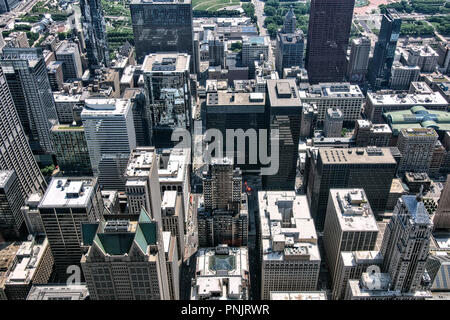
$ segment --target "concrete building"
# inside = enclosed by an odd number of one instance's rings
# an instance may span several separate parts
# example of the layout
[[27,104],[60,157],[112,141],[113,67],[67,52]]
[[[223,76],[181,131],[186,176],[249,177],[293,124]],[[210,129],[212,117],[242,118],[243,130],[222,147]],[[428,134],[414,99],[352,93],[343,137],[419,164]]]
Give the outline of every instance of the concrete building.
[[410,109],[415,106],[422,106],[428,110],[434,110],[447,111],[448,103],[444,97],[438,92],[434,92],[430,94],[382,93],[372,93],[368,92],[366,98],[365,113],[368,119],[370,120],[375,124],[383,123],[383,113],[393,111]]
[[405,66],[398,62],[394,62],[391,71],[391,77],[389,81],[389,88],[393,90],[408,90],[410,86],[411,82],[415,82],[418,81],[420,74],[420,67],[416,66]]
[[428,45],[422,46],[410,46],[406,49],[407,53],[405,59],[409,66],[418,66],[421,72],[434,72],[438,63],[438,58],[439,56],[435,50]]
[[[192,115],[189,63],[191,56],[180,53],[162,53],[158,54],[151,54],[146,56],[142,66],[147,102],[148,116],[152,125],[151,133],[153,145],[158,148],[165,147],[172,147],[173,143],[171,137],[173,131],[180,128],[190,130],[192,126]],[[182,4],[175,3],[174,5],[178,6]],[[147,4],[154,6],[152,2]]]
[[337,268],[341,252],[348,251],[362,251],[375,250],[375,246],[378,234],[378,227],[373,213],[366,195],[363,189],[330,189],[328,204],[325,220],[323,241],[325,250],[327,257],[328,266],[333,285],[336,284],[338,274]]
[[170,300],[169,285],[163,237],[160,224],[154,220],[142,209],[138,221],[126,220],[110,220],[92,224],[84,224],[82,229],[83,245],[87,250],[81,258],[81,264],[89,291],[91,300]]
[[182,261],[184,260],[185,240],[185,224],[184,217],[185,215],[183,211],[182,196],[177,194],[177,191],[165,191],[162,198],[161,209],[161,213],[162,225],[163,231],[172,233],[170,234],[175,237],[177,244],[178,251],[177,256]]
[[230,247],[223,245],[212,248],[202,248],[197,252],[196,261],[196,277],[192,280],[191,296],[191,300],[249,300],[250,294],[250,283],[249,264],[248,249],[245,247]]
[[225,54],[227,47],[227,43],[224,37],[225,36],[212,36],[212,38],[208,39],[209,61],[209,65],[212,66],[220,66],[224,68],[225,66]]
[[270,131],[271,136],[270,143],[278,143],[279,153],[279,162],[277,174],[263,176],[263,188],[266,190],[293,190],[295,186],[296,169],[298,157],[298,144],[300,136],[300,127],[302,106],[300,100],[297,86],[294,79],[284,79],[280,80],[267,80],[267,97],[266,101],[268,108]]
[[364,100],[364,96],[359,86],[348,83],[318,83],[320,84],[310,86],[305,89],[300,89],[299,93],[302,104],[303,103],[315,104],[318,109],[318,120],[319,124],[323,124],[328,108],[332,107],[336,107],[340,109],[344,116],[344,125],[352,124],[359,119]]
[[443,229],[450,228],[450,175],[447,175],[447,180],[439,198],[439,203],[435,214],[433,220],[434,228],[439,229]]
[[139,147],[131,152],[124,175],[125,182],[125,191],[127,195],[128,213],[134,215],[139,215],[143,207],[149,215],[162,226],[161,217],[161,198],[158,175],[158,157],[154,147]]
[[381,268],[383,261],[383,259],[379,251],[342,251],[339,255],[336,267],[336,273],[335,280],[333,284],[332,294],[333,300],[340,300],[344,299],[349,280],[359,280],[363,272],[365,272],[371,266],[377,266]]
[[24,218],[20,209],[24,204],[24,199],[21,195],[20,188],[20,183],[14,170],[0,170],[0,235],[3,239],[10,240],[17,240],[22,233],[23,235]]
[[426,268],[427,272],[431,279],[431,285],[430,290],[435,292],[450,291],[450,256],[448,252],[442,251],[433,251],[430,255],[427,261]]
[[33,285],[31,288],[27,297],[27,300],[73,300],[71,301],[80,300],[87,300],[89,296],[89,292],[86,284],[70,285],[48,284],[43,285]]
[[27,135],[32,150],[38,152],[42,152],[50,154],[54,151],[51,138],[51,127],[58,123],[58,119],[45,64],[43,54],[41,48],[4,48],[0,57],[0,62],[18,114],[24,130]]
[[327,147],[312,152],[309,161],[307,195],[311,210],[315,215],[314,217],[317,228],[322,231],[324,223],[330,188],[360,188],[364,190],[375,216],[384,212],[392,181],[395,175],[397,164],[389,148],[377,148],[373,147],[361,148],[336,149]]
[[276,69],[279,75],[282,75],[285,68],[290,68],[295,66],[299,67],[303,67],[304,36],[301,30],[291,33],[278,33],[277,38],[276,65]]
[[55,53],[57,61],[63,62],[63,71],[64,81],[71,79],[81,79],[83,72],[80,55],[79,49],[76,43],[64,41],[59,46]]
[[67,178],[61,177],[52,179],[38,207],[54,259],[55,269],[60,279],[64,279],[68,277],[67,268],[72,265],[79,265],[80,260],[82,253],[81,245],[82,241],[81,232],[81,223],[93,223],[102,217],[103,211],[103,204],[99,186],[96,178],[78,177]]
[[2,97],[0,100],[0,117],[2,120],[0,123],[0,134],[3,138],[0,141],[0,170],[14,170],[19,182],[19,193],[22,199],[26,199],[30,194],[37,192],[43,193],[46,187],[46,183],[34,158],[18,115],[5,78],[3,74],[2,68],[0,68],[0,93]]
[[323,134],[324,133],[325,137],[341,137],[341,135],[343,124],[343,120],[344,120],[342,111],[339,109],[335,107],[328,109],[325,117]]
[[21,211],[23,215],[26,226],[29,234],[35,235],[40,234],[45,234],[45,230],[44,226],[39,210],[38,206],[42,199],[42,195],[38,193],[32,193],[25,201],[25,205],[21,207]]
[[53,266],[53,258],[49,243],[45,235],[34,236],[30,235],[26,241],[20,243],[20,246],[15,255],[15,264],[9,271],[8,277],[5,283],[5,292],[8,300],[25,300],[33,284],[46,284],[50,278]]
[[355,83],[353,82],[359,83],[364,81],[366,77],[368,70],[369,56],[371,47],[371,43],[369,38],[365,37],[358,38],[352,39],[351,44],[350,58],[349,58],[347,70],[347,78],[350,82]]
[[431,128],[413,128],[411,129],[401,129],[399,136],[397,146],[400,151],[402,156],[398,169],[398,173],[405,173],[406,171],[419,172],[424,172],[428,173],[433,155],[434,147],[438,138],[438,136],[435,130]]
[[364,147],[371,146],[382,147],[388,147],[392,134],[390,127],[386,124],[374,124],[368,120],[361,120],[357,120],[354,133],[355,143],[356,147]]
[[177,246],[177,242],[176,237],[171,234],[171,232],[163,232],[163,238],[166,266],[168,283],[169,293],[170,300],[180,300],[180,272],[179,262],[180,260],[178,254],[179,250]]
[[[86,105],[81,114],[86,139],[93,173],[99,177],[99,183],[103,188],[124,190],[124,182],[122,177],[126,164],[126,160],[131,152],[136,146],[136,141],[132,110],[130,101],[118,99],[97,99],[86,99]],[[113,166],[109,167],[112,161]],[[120,157],[125,158],[120,161]],[[117,168],[113,165],[117,163]]]
[[90,94],[86,92],[79,93],[73,92],[75,89],[70,90],[67,86],[65,90],[70,92],[61,91],[53,93],[53,97],[55,102],[55,106],[58,117],[59,124],[72,124],[75,120],[75,122],[79,122],[81,113],[84,106],[84,101]]
[[0,272],[0,300],[8,300],[5,290],[5,284],[8,277],[10,269],[13,268],[16,262],[16,254],[20,247],[20,242],[4,242],[0,244],[0,267],[1,265]]
[[[133,0],[130,5],[131,17],[136,50],[136,59],[138,63],[142,63],[146,55],[158,52],[172,52],[185,53],[193,57],[193,44],[192,5],[190,0],[176,1],[154,1],[150,2],[142,0]],[[193,62],[187,62],[192,64],[193,68]]]
[[63,73],[63,63],[59,61],[51,61],[47,66],[47,72],[52,92],[53,91],[59,91],[63,89],[64,78]]
[[55,154],[60,171],[65,175],[92,175],[92,169],[84,129],[82,126],[74,125],[55,125],[52,129],[52,138],[54,146]]
[[315,129],[317,126],[318,113],[318,109],[316,105],[314,104],[302,103],[302,112],[300,128],[300,138],[304,139],[312,137]]
[[254,61],[259,60],[261,55],[263,56],[263,60],[267,60],[268,58],[270,42],[268,37],[254,36],[250,37],[246,36],[247,37],[243,37],[242,46],[242,65],[250,68],[250,69],[254,68]]
[[317,241],[317,236],[313,220],[310,215],[307,199],[303,196],[296,195],[294,191],[258,191],[259,219],[260,226],[258,232],[259,261],[261,265],[261,299],[269,299],[272,291],[317,291],[317,286],[321,261]]

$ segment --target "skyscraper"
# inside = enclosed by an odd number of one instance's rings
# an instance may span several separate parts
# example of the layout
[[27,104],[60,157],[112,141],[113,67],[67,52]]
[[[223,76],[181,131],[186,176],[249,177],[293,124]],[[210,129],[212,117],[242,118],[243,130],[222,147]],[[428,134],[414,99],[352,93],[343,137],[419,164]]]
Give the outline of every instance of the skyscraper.
[[283,33],[290,34],[295,33],[296,29],[296,17],[293,11],[293,9],[292,5],[291,5],[289,10],[285,16],[284,20],[283,29]]
[[295,67],[293,66],[303,67],[304,36],[301,30],[294,33],[279,33],[277,36],[277,44],[276,67],[279,75],[283,75],[283,69],[288,68]]
[[106,26],[101,3],[101,0],[81,0],[80,5],[82,17],[82,27],[84,34],[84,42],[85,40],[89,68],[92,72],[96,69],[102,66],[109,66],[109,55],[106,31]]
[[308,71],[309,83],[316,84],[320,82],[341,82],[346,72],[346,55],[350,33],[355,0],[311,0],[310,13],[307,42],[306,63],[306,68]]
[[24,199],[21,195],[20,190],[20,184],[14,171],[12,170],[0,170],[0,235],[4,238],[10,238],[14,239],[18,237],[24,222],[24,218],[21,211],[21,206],[25,204]]
[[91,299],[96,300],[170,300],[169,286],[163,237],[160,224],[151,218],[143,208],[138,221],[128,220],[109,220],[98,223],[83,224],[82,230],[83,246],[87,248],[87,253],[81,257],[81,265],[89,290]]
[[354,82],[362,82],[364,81],[368,71],[369,57],[371,47],[371,43],[369,38],[365,37],[357,38],[351,41],[351,49],[349,61],[347,71],[347,77],[349,81]]
[[0,60],[3,70],[6,79],[18,114],[25,132],[28,136],[30,145],[33,151],[49,153],[53,153],[53,146],[51,138],[51,129],[53,125],[58,123],[58,119],[54,101],[44,59],[43,53],[41,48],[4,48]]
[[343,125],[343,114],[341,110],[335,107],[328,109],[325,117],[324,126],[324,132],[323,132],[326,137],[341,137],[341,133]]
[[82,254],[82,250],[81,246],[82,242],[81,227],[82,223],[93,223],[102,218],[103,212],[103,202],[99,186],[97,182],[97,178],[79,177],[66,178],[64,177],[58,177],[52,179],[38,207],[44,226],[45,231],[54,257],[55,269],[60,279],[63,280],[68,276],[67,272],[67,268],[72,265],[79,265]]
[[441,194],[439,202],[435,215],[433,219],[433,223],[435,228],[450,228],[450,175],[447,175],[447,180]]
[[159,54],[151,54],[146,56],[142,68],[144,75],[145,92],[147,100],[147,116],[151,119],[148,123],[152,123],[151,133],[152,137],[152,143],[156,148],[167,147],[172,147],[171,135],[174,129],[181,128],[189,130],[192,127],[190,78],[189,67],[190,56],[186,54],[176,53],[161,53]]
[[394,9],[386,9],[386,13],[383,15],[378,40],[375,45],[373,56],[369,64],[369,71],[368,78],[371,85],[375,90],[381,87],[387,86],[391,75],[391,70],[394,60],[397,41],[400,34],[400,31],[402,20]]
[[413,292],[421,289],[421,283],[429,254],[430,239],[433,226],[427,210],[424,205],[421,195],[416,196],[412,195],[403,195],[398,201],[391,219],[386,227],[381,248],[381,252],[384,258],[383,265],[383,272],[388,272],[391,278],[390,289],[402,292]]
[[69,42],[65,41],[66,42],[62,42],[56,51],[56,60],[63,62],[63,76],[65,81],[72,79],[81,79],[82,75],[82,66],[81,62],[79,49],[77,44],[73,42]]
[[43,193],[46,187],[46,183],[34,158],[27,140],[12,98],[5,78],[3,72],[2,68],[0,68],[0,138],[0,170],[14,170],[19,181],[20,187],[20,195],[25,200],[31,194],[37,192]]
[[134,0],[130,4],[131,15],[136,51],[136,58],[138,63],[142,63],[147,54],[161,52],[174,52],[185,53],[193,57],[193,40],[192,9],[191,0],[183,0],[179,1],[171,0],[158,0],[154,1]]

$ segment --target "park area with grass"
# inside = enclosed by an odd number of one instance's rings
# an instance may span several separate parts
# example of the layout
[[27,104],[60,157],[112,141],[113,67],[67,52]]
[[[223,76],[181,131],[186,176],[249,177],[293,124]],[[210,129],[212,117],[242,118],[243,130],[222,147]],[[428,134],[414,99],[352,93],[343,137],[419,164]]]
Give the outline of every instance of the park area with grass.
[[192,2],[192,6],[193,10],[198,11],[209,11],[214,12],[220,9],[231,6],[235,6],[240,4],[240,0],[193,0]]

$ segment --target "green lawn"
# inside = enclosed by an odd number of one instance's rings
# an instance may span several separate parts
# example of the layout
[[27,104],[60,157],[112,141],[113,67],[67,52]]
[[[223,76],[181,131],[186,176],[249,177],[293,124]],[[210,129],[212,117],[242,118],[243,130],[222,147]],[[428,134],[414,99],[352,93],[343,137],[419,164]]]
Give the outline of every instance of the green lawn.
[[230,6],[239,5],[241,1],[237,0],[193,0],[192,2],[192,6],[193,10],[201,10],[216,11],[225,7]]

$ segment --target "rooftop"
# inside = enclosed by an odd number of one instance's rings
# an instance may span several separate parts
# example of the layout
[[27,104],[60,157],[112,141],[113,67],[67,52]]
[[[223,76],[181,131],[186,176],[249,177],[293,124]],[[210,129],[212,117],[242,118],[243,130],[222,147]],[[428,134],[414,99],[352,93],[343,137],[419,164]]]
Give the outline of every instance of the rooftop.
[[[250,112],[260,109],[265,106],[265,95],[262,93],[248,93],[242,92],[236,93],[221,91],[213,92],[207,93],[206,105],[208,108],[207,112],[211,112],[212,110],[216,110],[215,106],[224,106],[228,107],[225,112],[233,113]],[[259,107],[257,109],[251,108],[255,106]],[[223,110],[225,109],[221,108],[217,111]]]
[[389,148],[383,148],[367,147],[365,148],[352,148],[344,149],[326,148],[322,148],[318,151],[321,159],[324,164],[333,164],[337,163],[348,164],[376,164],[380,163],[393,164],[397,164],[391,153]]
[[86,207],[88,204],[95,191],[94,186],[96,183],[96,178],[82,177],[53,177],[39,205],[39,208],[50,208],[73,207]]
[[367,95],[367,99],[371,104],[376,105],[397,105],[414,106],[418,105],[431,106],[439,106],[443,105],[447,106],[448,104],[445,98],[438,92],[434,92],[427,94],[415,94],[395,93],[385,94],[373,93],[369,92]]
[[42,285],[33,285],[30,290],[28,295],[27,300],[85,300],[89,295],[88,289],[86,284],[70,285],[48,284]]
[[327,300],[327,295],[325,291],[307,291],[303,292],[283,291],[271,291],[270,294],[270,300]]
[[266,82],[267,86],[269,102],[271,107],[296,107],[300,108],[301,104],[296,84],[294,79],[285,79],[273,80],[271,79]]
[[353,267],[363,263],[366,264],[378,264],[382,263],[383,259],[382,254],[378,251],[342,251],[340,254],[345,266],[349,267]]
[[[166,165],[159,167],[158,171],[159,179],[160,183],[184,183],[187,172],[187,166],[189,163],[190,149],[173,148],[166,151],[170,151],[169,158]],[[162,159],[167,153],[164,153],[164,149],[160,158]]]
[[408,110],[404,110],[388,112],[384,113],[383,116],[392,128],[399,131],[402,129],[415,128],[432,128],[436,130],[443,130],[447,131],[450,130],[450,112],[445,111],[429,110],[422,106],[414,106]]
[[85,99],[85,106],[81,114],[82,118],[86,118],[112,116],[125,115],[131,107],[131,103],[129,100],[119,99],[98,98],[94,99]]
[[363,93],[358,85],[352,85],[349,83],[320,83],[316,85],[311,85],[305,90],[300,90],[299,92],[300,98],[330,98],[337,99],[335,98],[348,99],[363,99],[364,97]]
[[134,150],[130,155],[127,167],[125,174],[126,177],[148,177],[152,168],[155,157],[155,151],[154,147],[139,147]]
[[0,170],[0,188],[5,188],[10,180],[14,174],[14,171],[12,170]]
[[188,54],[176,53],[154,53],[146,56],[143,63],[142,67],[143,73],[161,72],[165,73],[178,72],[183,72],[189,70],[190,57]]

